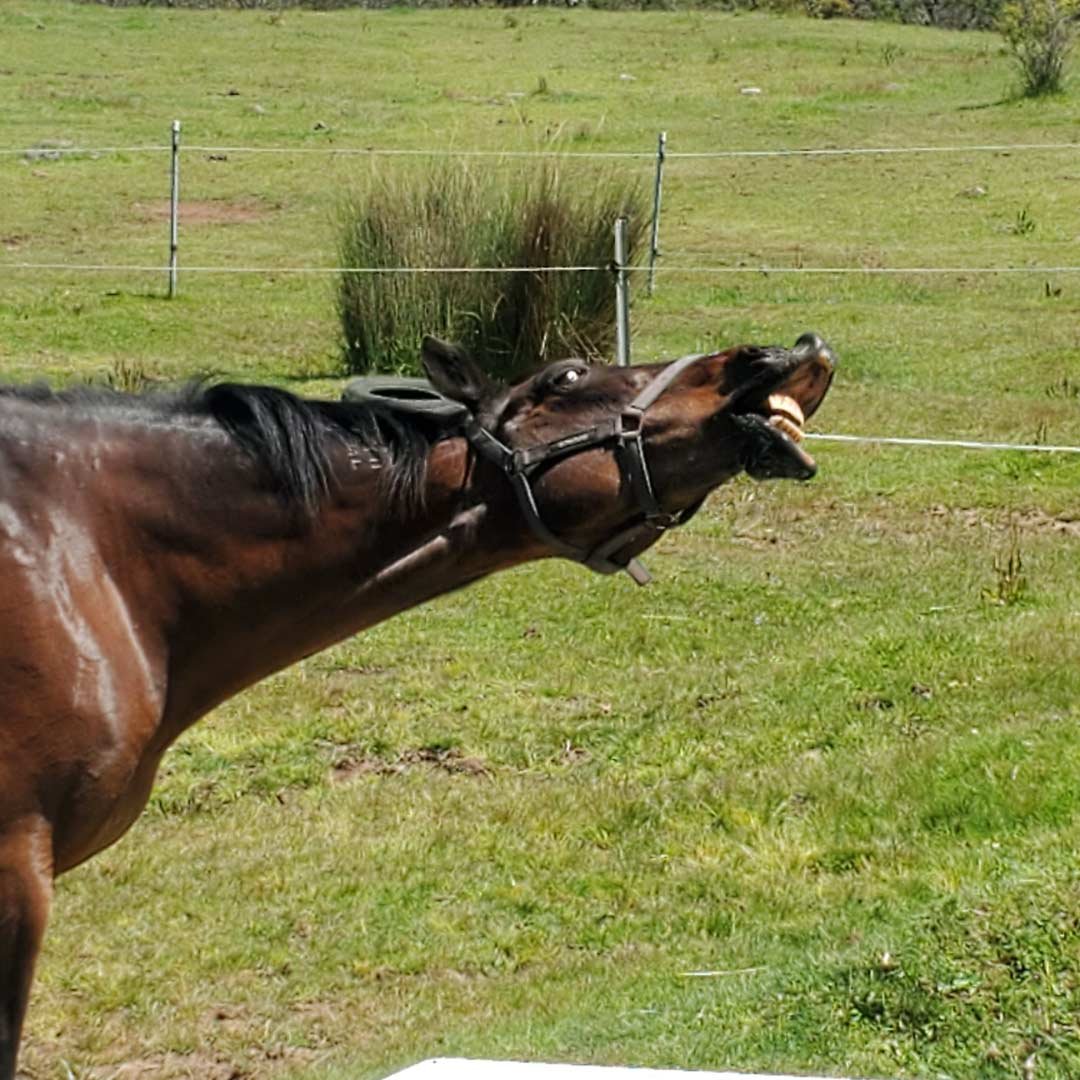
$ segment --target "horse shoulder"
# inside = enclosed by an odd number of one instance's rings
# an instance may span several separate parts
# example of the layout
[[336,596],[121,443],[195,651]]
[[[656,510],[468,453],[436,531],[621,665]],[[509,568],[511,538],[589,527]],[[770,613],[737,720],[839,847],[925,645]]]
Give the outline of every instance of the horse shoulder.
[[24,482],[19,462],[0,444],[0,617],[6,629],[0,640],[0,826],[26,814],[42,813],[50,820],[58,870],[81,860],[118,836],[143,807],[160,752],[153,746],[165,700],[165,657],[134,613],[118,575],[103,556],[105,519],[87,512],[78,476],[42,461],[34,484]]

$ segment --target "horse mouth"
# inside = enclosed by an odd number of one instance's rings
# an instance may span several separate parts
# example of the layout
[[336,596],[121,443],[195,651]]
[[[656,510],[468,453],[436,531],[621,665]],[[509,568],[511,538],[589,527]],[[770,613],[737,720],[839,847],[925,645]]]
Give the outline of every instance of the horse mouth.
[[746,472],[755,479],[786,478],[805,480],[816,474],[817,464],[802,446],[806,420],[817,410],[831,383],[836,361],[831,349],[817,335],[807,334],[800,338],[792,350],[777,350],[769,356],[769,375],[765,381],[771,385],[759,386],[741,402],[732,418],[745,437],[741,461]]

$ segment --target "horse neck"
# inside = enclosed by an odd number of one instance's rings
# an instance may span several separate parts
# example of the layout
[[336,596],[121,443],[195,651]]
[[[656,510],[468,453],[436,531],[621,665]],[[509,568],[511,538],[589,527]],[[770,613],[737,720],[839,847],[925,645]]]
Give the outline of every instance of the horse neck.
[[520,524],[506,483],[496,476],[487,495],[477,487],[464,439],[448,439],[431,447],[420,507],[405,512],[391,507],[367,458],[336,446],[330,453],[332,491],[313,516],[305,520],[265,489],[255,469],[238,450],[223,453],[220,439],[211,441],[195,467],[169,470],[172,508],[161,507],[161,518],[143,523],[144,542],[149,553],[143,585],[159,601],[168,654],[169,726],[180,730],[214,705],[268,674],[412,606],[536,555],[535,545]]

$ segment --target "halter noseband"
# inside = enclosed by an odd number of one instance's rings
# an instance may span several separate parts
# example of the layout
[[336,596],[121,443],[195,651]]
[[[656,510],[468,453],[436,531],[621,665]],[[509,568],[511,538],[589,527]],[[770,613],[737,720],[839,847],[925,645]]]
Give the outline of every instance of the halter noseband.
[[[663,510],[657,498],[645,455],[642,435],[645,412],[687,366],[705,354],[692,354],[673,362],[660,372],[618,415],[552,441],[512,450],[472,417],[465,424],[465,436],[476,452],[499,467],[510,478],[524,516],[534,534],[557,553],[604,575],[624,570],[640,585],[648,584],[652,577],[636,557],[616,562],[617,553],[642,540],[638,550],[643,550],[669,528],[685,523],[699,507],[700,502],[674,515]],[[532,487],[532,478],[541,467],[592,448],[612,444],[622,478],[628,482],[643,517],[591,549],[581,548],[554,534],[543,522]]]

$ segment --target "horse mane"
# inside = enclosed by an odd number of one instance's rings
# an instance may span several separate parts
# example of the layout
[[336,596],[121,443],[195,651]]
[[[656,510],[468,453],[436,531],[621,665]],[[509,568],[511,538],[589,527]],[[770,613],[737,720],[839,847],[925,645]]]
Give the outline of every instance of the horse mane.
[[134,394],[99,386],[81,386],[57,391],[42,382],[19,386],[0,386],[0,396],[97,415],[121,412],[172,422],[204,417],[215,421],[264,471],[284,500],[307,516],[314,514],[330,490],[330,446],[335,439],[346,445],[358,442],[379,461],[381,487],[393,506],[403,511],[422,505],[426,457],[431,445],[447,433],[421,417],[405,416],[374,404],[310,400],[272,386],[194,380],[175,390],[154,389]]
[[271,386],[224,383],[204,385],[196,390],[185,411],[211,416],[273,479],[285,498],[309,515],[314,513],[330,489],[328,441],[335,438],[346,444],[357,442],[378,458],[383,489],[397,508],[413,508],[421,504],[427,452],[441,434],[428,425],[369,404],[308,400]]

